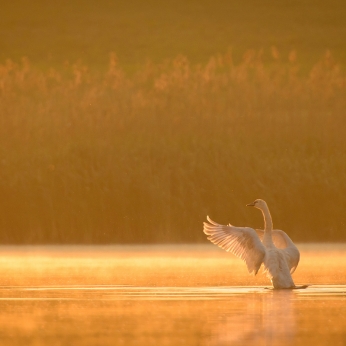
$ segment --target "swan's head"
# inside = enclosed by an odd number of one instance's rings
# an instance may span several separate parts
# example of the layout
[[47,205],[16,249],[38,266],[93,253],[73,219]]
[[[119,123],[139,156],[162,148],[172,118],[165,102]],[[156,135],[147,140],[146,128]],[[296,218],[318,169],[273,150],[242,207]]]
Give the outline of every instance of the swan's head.
[[259,209],[263,210],[263,209],[267,208],[267,205],[265,201],[261,199],[256,199],[255,201],[251,203],[246,205],[247,206],[252,206]]

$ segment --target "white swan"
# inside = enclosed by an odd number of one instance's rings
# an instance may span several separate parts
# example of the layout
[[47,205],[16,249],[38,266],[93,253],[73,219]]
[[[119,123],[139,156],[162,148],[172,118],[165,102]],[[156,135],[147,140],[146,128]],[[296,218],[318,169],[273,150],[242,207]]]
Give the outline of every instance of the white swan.
[[249,227],[235,227],[230,224],[226,226],[218,224],[213,221],[207,216],[209,223],[205,222],[203,231],[211,242],[241,258],[246,263],[249,273],[256,275],[262,263],[267,276],[272,282],[274,289],[284,289],[305,288],[308,286],[295,286],[291,275],[298,266],[300,255],[299,251],[287,234],[280,230],[273,230],[272,219],[266,202],[260,199],[256,199],[253,203],[247,204],[247,206],[252,206],[261,210],[264,218],[264,230],[255,230]]

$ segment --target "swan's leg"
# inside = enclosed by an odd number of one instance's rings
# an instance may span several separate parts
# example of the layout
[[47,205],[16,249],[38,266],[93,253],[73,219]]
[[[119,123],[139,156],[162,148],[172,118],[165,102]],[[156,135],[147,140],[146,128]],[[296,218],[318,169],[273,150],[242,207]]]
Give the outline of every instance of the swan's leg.
[[303,285],[299,286],[295,286],[286,288],[280,288],[268,287],[264,287],[264,289],[273,290],[285,290],[300,289],[307,289],[305,288],[309,287],[309,285]]
[[296,286],[291,289],[307,289],[305,288],[309,287],[309,285],[303,285],[299,286]]

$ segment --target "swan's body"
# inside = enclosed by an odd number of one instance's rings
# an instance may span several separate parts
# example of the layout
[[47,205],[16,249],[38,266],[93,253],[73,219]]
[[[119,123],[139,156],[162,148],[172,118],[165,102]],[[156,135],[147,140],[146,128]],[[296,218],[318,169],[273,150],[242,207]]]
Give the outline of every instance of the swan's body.
[[217,224],[207,216],[209,223],[205,222],[203,231],[211,242],[228,251],[245,261],[249,272],[255,275],[263,263],[264,269],[268,277],[272,282],[274,289],[306,288],[306,286],[297,287],[294,283],[291,275],[295,270],[299,262],[300,256],[299,251],[287,234],[280,230],[273,230],[273,225],[269,209],[265,201],[259,199],[246,206],[254,206],[262,211],[264,219],[264,230],[255,230],[249,227],[236,227],[229,224],[228,226]]

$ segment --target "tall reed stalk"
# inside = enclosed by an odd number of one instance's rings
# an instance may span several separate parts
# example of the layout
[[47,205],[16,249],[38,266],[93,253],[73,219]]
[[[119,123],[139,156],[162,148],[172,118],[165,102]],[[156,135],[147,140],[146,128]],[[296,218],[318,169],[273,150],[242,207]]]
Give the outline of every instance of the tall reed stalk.
[[294,51],[286,62],[281,60],[274,48],[272,64],[264,64],[261,52],[247,51],[241,64],[234,64],[230,53],[214,55],[206,65],[193,65],[183,56],[158,64],[147,63],[132,75],[126,74],[118,63],[115,54],[111,55],[108,71],[104,74],[93,72],[80,63],[46,71],[38,70],[25,59],[19,64],[9,60],[0,66],[0,240],[4,243],[76,243],[202,241],[201,223],[207,214],[220,222],[259,227],[263,224],[259,215],[250,212],[244,205],[256,198],[266,199],[272,211],[275,226],[285,230],[297,241],[346,240],[346,196],[346,73],[328,53],[308,71],[301,71]]

